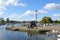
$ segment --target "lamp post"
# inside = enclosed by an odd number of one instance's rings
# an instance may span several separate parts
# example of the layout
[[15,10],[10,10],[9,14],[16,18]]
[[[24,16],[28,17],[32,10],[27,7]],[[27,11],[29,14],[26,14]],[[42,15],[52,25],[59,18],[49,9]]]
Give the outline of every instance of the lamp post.
[[37,28],[37,10],[35,10],[36,14],[35,13],[36,17],[36,30]]

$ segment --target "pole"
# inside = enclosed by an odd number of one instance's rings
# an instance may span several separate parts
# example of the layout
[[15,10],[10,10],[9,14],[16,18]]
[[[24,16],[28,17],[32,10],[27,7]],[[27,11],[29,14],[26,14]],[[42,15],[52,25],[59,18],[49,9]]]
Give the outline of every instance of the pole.
[[36,14],[35,13],[36,17],[36,30],[37,28],[37,10],[35,10]]

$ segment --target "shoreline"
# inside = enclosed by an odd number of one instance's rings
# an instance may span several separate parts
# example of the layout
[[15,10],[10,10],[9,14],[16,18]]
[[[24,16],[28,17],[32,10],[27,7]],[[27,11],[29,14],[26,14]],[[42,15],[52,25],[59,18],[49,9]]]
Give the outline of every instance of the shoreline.
[[37,27],[37,30],[36,28],[32,29],[34,28],[30,29],[32,28],[22,27],[6,27],[6,30],[17,31],[28,32],[39,33],[44,33],[48,32],[53,33],[52,30],[57,30],[59,32],[53,32],[56,33],[60,34],[60,25],[59,27],[47,26],[45,27]]

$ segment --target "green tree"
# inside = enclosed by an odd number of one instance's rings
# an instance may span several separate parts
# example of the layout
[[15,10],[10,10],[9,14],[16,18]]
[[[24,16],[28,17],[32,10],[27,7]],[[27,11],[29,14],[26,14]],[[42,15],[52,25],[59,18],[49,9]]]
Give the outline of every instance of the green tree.
[[60,23],[60,21],[58,20],[54,20],[53,23]]
[[6,20],[6,23],[9,23],[10,21],[8,17]]
[[5,24],[5,20],[2,18],[0,18],[0,24]]
[[43,18],[42,19],[40,22],[44,24],[47,23],[52,23],[53,21],[50,17],[46,16]]

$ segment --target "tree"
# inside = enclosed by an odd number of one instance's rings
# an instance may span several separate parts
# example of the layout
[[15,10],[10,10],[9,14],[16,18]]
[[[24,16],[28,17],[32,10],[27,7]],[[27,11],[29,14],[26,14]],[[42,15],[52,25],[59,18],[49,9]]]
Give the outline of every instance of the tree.
[[8,17],[6,20],[6,23],[9,23],[10,21]]
[[0,24],[3,24],[4,26],[5,22],[3,18],[0,18]]
[[51,18],[47,16],[43,17],[45,18],[41,18],[43,19],[39,22],[44,23],[52,23],[53,22]]
[[60,21],[58,20],[54,20],[53,23],[60,23]]
[[47,16],[43,17],[45,18],[41,18],[43,19],[39,22],[43,24],[49,23],[52,23],[53,22],[51,18]]
[[46,21],[44,18],[39,22],[43,24],[47,22]]

